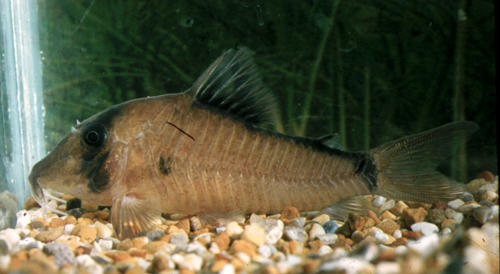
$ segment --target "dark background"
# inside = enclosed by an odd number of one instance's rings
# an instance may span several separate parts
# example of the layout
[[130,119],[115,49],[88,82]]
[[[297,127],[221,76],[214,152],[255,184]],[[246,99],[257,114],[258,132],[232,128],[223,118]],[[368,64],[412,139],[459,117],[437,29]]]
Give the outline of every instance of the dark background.
[[49,151],[64,136],[77,119],[82,120],[110,105],[134,98],[186,90],[208,65],[226,49],[244,45],[255,52],[255,59],[265,83],[278,99],[282,116],[277,129],[293,135],[319,136],[336,132],[338,145],[349,151],[364,150],[387,141],[453,121],[465,119],[476,122],[481,128],[467,144],[466,150],[457,150],[468,162],[449,161],[442,167],[445,172],[462,181],[484,170],[490,170],[497,174],[495,56],[493,1],[437,0],[424,1],[376,0],[341,1],[124,1],[51,1],[39,1],[41,41],[43,63],[47,143]]

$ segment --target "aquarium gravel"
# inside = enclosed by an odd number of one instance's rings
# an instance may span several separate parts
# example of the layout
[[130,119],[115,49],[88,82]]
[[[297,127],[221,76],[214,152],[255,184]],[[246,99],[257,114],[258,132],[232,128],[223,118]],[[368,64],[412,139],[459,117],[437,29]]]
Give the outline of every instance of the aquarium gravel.
[[68,195],[62,196],[62,200],[51,200],[46,206],[67,212],[67,216],[48,213],[48,209],[42,209],[30,198],[25,205],[25,209],[17,212],[17,227],[0,230],[0,273],[177,273],[212,272],[227,273],[312,273],[317,272],[340,273],[484,273],[498,273],[499,256],[498,193],[498,177],[486,172],[466,185],[467,191],[461,199],[433,204],[417,203],[391,200],[380,196],[366,196],[378,210],[370,211],[365,215],[350,214],[346,222],[331,220],[329,216],[318,212],[301,213],[295,207],[287,207],[278,215],[232,215],[223,218],[173,215],[166,216],[165,222],[142,236],[120,240],[116,238],[109,220],[110,209],[81,202]]

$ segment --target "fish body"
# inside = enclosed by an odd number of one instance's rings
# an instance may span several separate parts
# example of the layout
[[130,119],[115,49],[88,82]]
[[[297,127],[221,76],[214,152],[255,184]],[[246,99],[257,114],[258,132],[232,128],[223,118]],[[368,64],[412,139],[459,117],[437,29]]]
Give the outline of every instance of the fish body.
[[422,133],[394,141],[366,152],[345,152],[326,146],[328,138],[314,139],[284,135],[259,126],[273,121],[274,100],[263,86],[247,49],[228,50],[212,64],[186,92],[132,100],[112,107],[87,119],[73,128],[51,153],[34,166],[29,177],[35,199],[41,202],[44,188],[70,194],[93,203],[112,206],[111,220],[119,238],[128,237],[149,229],[161,221],[161,213],[176,213],[193,214],[237,212],[276,213],[291,205],[302,211],[323,210],[329,214],[341,216],[348,212],[363,209],[359,196],[369,194],[379,194],[395,198],[423,201],[449,200],[455,198],[461,191],[460,187],[451,183],[445,176],[435,171],[438,160],[448,153],[453,143],[477,129],[474,123],[466,122],[453,123]]

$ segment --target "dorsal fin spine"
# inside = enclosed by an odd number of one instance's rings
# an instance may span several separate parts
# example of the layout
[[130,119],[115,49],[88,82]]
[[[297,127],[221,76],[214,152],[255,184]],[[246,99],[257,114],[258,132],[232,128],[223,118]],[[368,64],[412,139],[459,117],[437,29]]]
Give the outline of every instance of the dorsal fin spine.
[[232,49],[228,50],[215,60],[195,82],[193,86],[188,92],[199,103],[203,105],[209,106],[222,112],[241,119],[250,124],[263,125],[273,122],[274,118],[273,113],[275,109],[275,101],[273,97],[263,84],[252,58],[252,52],[246,48],[241,48],[237,50]]

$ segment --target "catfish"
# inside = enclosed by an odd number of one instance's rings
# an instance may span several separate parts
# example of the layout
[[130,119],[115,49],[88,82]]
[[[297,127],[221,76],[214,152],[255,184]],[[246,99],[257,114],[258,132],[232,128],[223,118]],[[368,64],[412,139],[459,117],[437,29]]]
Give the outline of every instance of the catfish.
[[77,124],[55,148],[32,168],[29,179],[35,200],[42,204],[47,191],[64,192],[98,205],[111,206],[111,222],[119,238],[131,237],[151,229],[162,222],[162,213],[201,214],[238,213],[278,213],[287,206],[293,206],[302,211],[320,210],[337,218],[344,218],[348,213],[366,210],[368,206],[363,196],[375,194],[397,199],[424,202],[448,201],[459,197],[463,191],[462,185],[455,183],[436,170],[439,162],[451,154],[452,147],[479,128],[475,123],[466,121],[454,122],[381,145],[365,152],[347,152],[329,146],[330,138],[308,138],[285,135],[269,129],[276,115],[276,101],[263,83],[254,64],[251,51],[245,48],[227,50],[209,66],[187,91],[179,93],[136,99],[113,106]]

